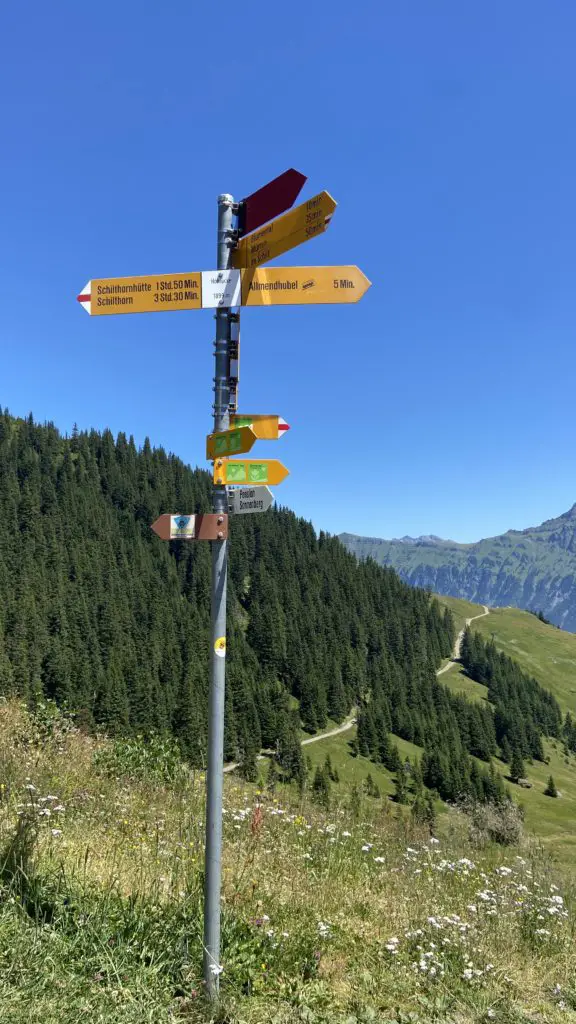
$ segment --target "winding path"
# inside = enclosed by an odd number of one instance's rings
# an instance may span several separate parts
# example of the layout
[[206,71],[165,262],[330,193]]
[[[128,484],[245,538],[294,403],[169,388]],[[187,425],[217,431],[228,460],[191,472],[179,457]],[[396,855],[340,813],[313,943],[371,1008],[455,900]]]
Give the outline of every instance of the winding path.
[[[447,671],[460,660],[460,651],[465,629],[462,629],[458,634],[455,640],[454,647],[450,661],[436,672],[438,677]],[[488,615],[489,613],[489,608],[483,604],[484,611],[477,615],[466,619],[465,628],[469,627],[472,621]]]
[[[356,717],[353,715],[341,725],[327,732],[321,733],[305,739],[301,740],[301,746],[306,746],[345,732],[351,729],[356,723]],[[449,670],[453,665],[457,663],[460,657],[460,650],[464,632],[463,628],[458,634],[455,641],[451,659],[445,666],[436,671],[436,675],[439,676]],[[478,615],[466,619],[466,626],[467,628],[473,620],[489,615],[489,608],[484,605],[484,611]],[[228,773],[233,771],[240,766],[240,762],[233,762],[224,766],[223,773]],[[265,760],[265,755],[261,754],[257,756],[257,760]]]

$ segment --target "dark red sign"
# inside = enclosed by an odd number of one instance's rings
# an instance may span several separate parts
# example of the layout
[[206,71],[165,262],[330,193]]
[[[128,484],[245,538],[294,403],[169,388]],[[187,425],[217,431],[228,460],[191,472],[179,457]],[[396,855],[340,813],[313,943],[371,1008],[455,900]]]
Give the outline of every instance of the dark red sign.
[[238,224],[240,237],[255,230],[263,224],[281,214],[291,207],[298,196],[307,179],[304,175],[292,168],[282,174],[243,200],[240,204],[239,219]]

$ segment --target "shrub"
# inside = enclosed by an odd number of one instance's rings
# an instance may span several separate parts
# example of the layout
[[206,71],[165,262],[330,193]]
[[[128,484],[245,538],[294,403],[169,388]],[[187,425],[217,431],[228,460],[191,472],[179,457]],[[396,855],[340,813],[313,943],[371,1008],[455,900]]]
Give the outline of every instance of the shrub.
[[97,752],[94,758],[95,767],[106,775],[115,778],[124,776],[141,781],[152,781],[172,784],[186,775],[186,768],[182,760],[177,742],[171,737],[152,734],[148,737],[138,736],[125,739],[118,739]]
[[462,811],[466,814],[470,822],[469,837],[472,844],[477,847],[483,846],[490,842],[494,842],[504,846],[519,845],[523,835],[523,814],[521,808],[512,801],[507,800],[500,804],[488,803],[478,803],[467,798],[458,805]]

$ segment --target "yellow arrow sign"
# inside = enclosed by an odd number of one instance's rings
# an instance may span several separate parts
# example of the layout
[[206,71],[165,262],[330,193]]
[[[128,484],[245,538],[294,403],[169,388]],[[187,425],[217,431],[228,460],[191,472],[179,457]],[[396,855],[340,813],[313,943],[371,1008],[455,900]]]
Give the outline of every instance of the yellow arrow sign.
[[314,237],[324,232],[327,228],[337,204],[328,192],[324,191],[295,209],[271,222],[264,227],[243,238],[232,255],[232,266],[236,268],[253,268],[269,261]]
[[215,485],[243,485],[254,484],[275,485],[281,483],[290,472],[279,460],[241,460],[217,459],[214,464],[213,481]]
[[250,452],[258,436],[249,425],[242,425],[229,430],[208,435],[206,441],[206,459],[215,459],[220,457]]
[[202,276],[200,271],[183,274],[161,275],[90,280],[77,299],[91,315],[152,312],[167,310],[189,310],[202,308]]
[[371,283],[357,266],[322,267],[265,268],[242,271],[242,306],[259,306],[299,304],[355,303],[365,294]]
[[276,415],[254,414],[242,414],[236,413],[230,415],[230,423],[231,427],[237,427],[250,426],[257,439],[268,440],[275,440],[281,438],[290,428],[288,423],[281,417]]

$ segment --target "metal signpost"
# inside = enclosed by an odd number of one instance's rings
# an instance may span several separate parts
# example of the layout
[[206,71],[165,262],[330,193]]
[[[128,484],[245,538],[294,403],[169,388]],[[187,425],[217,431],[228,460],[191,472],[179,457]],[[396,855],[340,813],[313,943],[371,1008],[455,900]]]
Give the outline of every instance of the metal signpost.
[[215,309],[216,322],[213,429],[206,439],[206,456],[213,461],[213,512],[204,514],[164,513],[151,525],[160,540],[211,541],[212,548],[211,643],[211,673],[209,694],[204,913],[204,978],[208,997],[217,999],[222,968],[220,956],[220,919],[222,832],[223,755],[225,691],[228,516],[266,511],[274,500],[268,484],[279,484],[290,472],[277,460],[248,458],[234,459],[229,456],[248,454],[257,440],[278,440],[290,427],[280,415],[237,413],[240,343],[240,307],[299,304],[357,303],[371,284],[356,266],[328,267],[258,268],[266,262],[325,231],[337,205],[328,192],[322,192],[289,213],[307,178],[292,168],[237,204],[228,193],[218,197],[217,269],[176,274],[90,280],[77,298],[89,315],[103,315],[184,310]]

